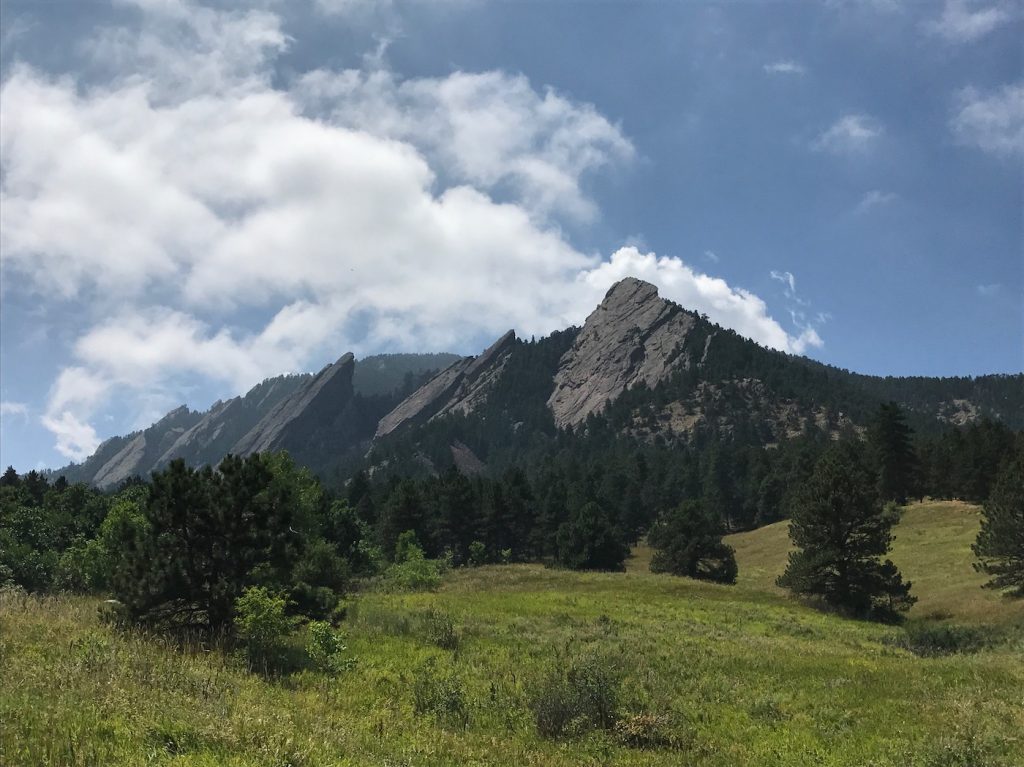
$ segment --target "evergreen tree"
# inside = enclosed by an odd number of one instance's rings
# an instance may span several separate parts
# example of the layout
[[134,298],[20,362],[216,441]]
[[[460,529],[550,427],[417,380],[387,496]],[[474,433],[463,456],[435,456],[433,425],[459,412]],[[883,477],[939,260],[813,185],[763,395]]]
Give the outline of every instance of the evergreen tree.
[[389,558],[394,557],[396,543],[401,534],[410,530],[414,532],[417,539],[423,543],[426,550],[435,553],[427,543],[429,539],[426,528],[428,522],[425,505],[416,483],[411,480],[404,480],[397,485],[388,497],[381,514],[379,537],[382,549]]
[[880,406],[868,429],[868,442],[876,468],[878,494],[883,501],[893,501],[904,505],[913,493],[917,461],[912,442],[912,432],[899,406],[894,401]]
[[595,503],[591,502],[583,505],[569,521],[560,526],[557,536],[558,560],[563,566],[576,570],[603,570],[614,571],[624,569],[624,562],[629,552],[620,532],[614,527],[606,512]]
[[883,507],[856,444],[844,443],[828,450],[819,461],[811,477],[795,502],[789,532],[796,549],[789,556],[788,567],[777,583],[795,593],[821,597],[828,603],[862,616],[887,620],[908,609],[917,600],[909,594],[911,584],[904,581],[892,561],[879,562],[879,558],[888,552],[892,541],[891,530],[898,518],[894,507]]
[[722,526],[720,520],[708,513],[699,501],[686,501],[661,517],[648,536],[649,544],[657,550],[650,564],[651,571],[725,583],[734,583],[737,575],[737,566],[733,549],[722,541]]
[[983,507],[983,521],[973,551],[980,560],[976,568],[992,577],[985,587],[1003,590],[1010,596],[1024,597],[1024,450],[1019,450],[1014,459],[1006,461],[996,481],[991,495]]
[[14,487],[18,485],[20,481],[17,473],[13,466],[8,466],[2,476],[0,476],[0,486],[5,486]]
[[[118,553],[112,584],[116,595],[139,622],[169,626],[221,629],[232,625],[235,601],[249,586],[263,585],[287,589],[322,586],[307,580],[297,583],[292,569],[303,557],[315,531],[303,529],[305,500],[301,485],[283,462],[256,455],[243,459],[228,455],[215,472],[209,467],[196,471],[177,459],[163,472],[155,472],[142,518],[120,528],[121,539],[115,543]],[[324,557],[319,556],[310,571],[322,569]]]

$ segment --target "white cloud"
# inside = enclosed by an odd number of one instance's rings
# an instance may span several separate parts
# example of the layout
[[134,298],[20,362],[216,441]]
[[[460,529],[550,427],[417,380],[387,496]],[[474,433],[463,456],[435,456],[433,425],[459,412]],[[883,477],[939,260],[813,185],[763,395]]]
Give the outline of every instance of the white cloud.
[[989,284],[980,284],[975,287],[978,294],[984,297],[991,297],[1000,292],[1002,285],[999,283],[993,283]]
[[24,417],[28,415],[28,406],[24,403],[9,401],[0,401],[0,416],[17,416]]
[[838,154],[850,154],[864,151],[882,135],[883,129],[880,123],[875,119],[869,116],[861,114],[851,114],[843,116],[816,138],[811,145],[813,149]]
[[987,35],[999,27],[1009,22],[1013,17],[1007,6],[998,4],[978,8],[977,3],[970,3],[965,0],[947,0],[940,17],[925,23],[924,27],[927,32],[944,38],[948,41],[956,43],[966,43],[973,42]]
[[963,89],[958,95],[958,108],[950,123],[950,128],[960,143],[978,148],[996,155],[1008,155],[1024,153],[1024,82],[1004,86],[999,90],[984,94],[971,87]]
[[785,287],[785,293],[787,297],[791,297],[795,296],[796,292],[795,276],[791,272],[787,271],[771,270],[770,277],[774,280],[781,282]]
[[725,280],[697,272],[678,258],[657,256],[653,253],[640,253],[635,247],[624,247],[615,252],[608,262],[583,273],[582,280],[594,289],[592,296],[599,296],[618,280],[628,276],[634,276],[659,286],[661,295],[672,300],[689,309],[708,314],[713,321],[730,328],[771,348],[803,355],[810,347],[822,347],[823,341],[812,328],[804,328],[798,336],[788,334],[778,322],[771,317],[763,300],[751,292],[729,285]]
[[55,448],[60,453],[71,460],[80,462],[91,455],[101,443],[95,428],[69,411],[62,411],[57,414],[44,416],[40,421],[54,436],[56,440]]
[[269,375],[298,370],[347,351],[464,349],[513,327],[527,336],[581,322],[614,279],[631,274],[656,282],[667,296],[771,347],[799,353],[822,342],[812,330],[790,336],[769,314],[760,298],[674,260],[624,247],[607,261],[572,247],[559,222],[595,214],[585,190],[586,175],[634,155],[629,139],[594,108],[550,90],[536,91],[523,76],[495,72],[403,81],[387,71],[316,72],[283,89],[270,77],[274,57],[288,45],[277,17],[269,12],[227,13],[173,1],[140,1],[142,28],[107,31],[92,46],[128,72],[92,86],[22,66],[12,67],[2,89],[5,117],[0,126],[0,249],[5,277],[51,301],[57,293],[89,308],[71,358],[51,388],[42,422],[56,437],[58,450],[77,461],[92,452],[100,441],[92,424],[115,397],[119,408],[146,412],[200,381],[239,392]]
[[894,193],[875,189],[869,191],[863,196],[854,209],[854,212],[858,214],[864,214],[877,207],[884,206],[894,201],[899,197]]
[[522,75],[513,76],[502,72],[470,73],[456,72],[442,79],[432,78],[398,81],[393,73],[319,70],[304,75],[297,90],[308,112],[329,116],[333,123],[404,141],[416,146],[432,163],[456,181],[494,192],[510,189],[531,212],[545,214],[552,211],[585,220],[592,218],[597,210],[581,189],[582,177],[603,166],[631,159],[635,149],[626,137],[591,105],[572,102],[550,88],[540,95]]
[[703,253],[704,258],[714,263],[718,263],[720,260],[719,256],[712,250],[705,250]]
[[803,75],[806,71],[805,67],[801,64],[791,60],[782,60],[771,63],[763,64],[763,70],[769,74],[794,75]]

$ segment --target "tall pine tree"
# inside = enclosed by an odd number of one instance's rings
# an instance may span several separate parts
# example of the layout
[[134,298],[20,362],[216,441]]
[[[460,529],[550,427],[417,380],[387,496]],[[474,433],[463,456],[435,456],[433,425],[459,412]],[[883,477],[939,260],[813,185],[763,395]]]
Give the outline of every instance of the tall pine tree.
[[913,431],[907,424],[900,407],[894,401],[880,406],[868,429],[868,441],[876,471],[876,482],[878,493],[883,501],[894,501],[899,504],[905,504],[914,491],[917,459],[912,442]]
[[1003,590],[1010,596],[1024,597],[1024,450],[1019,450],[1015,458],[1006,462],[998,476],[992,494],[983,506],[983,520],[976,542],[972,548],[980,560],[976,568],[992,577],[985,587]]
[[789,556],[788,567],[777,583],[798,594],[821,597],[827,603],[863,617],[891,620],[917,600],[909,594],[911,584],[904,581],[891,560],[879,561],[889,550],[893,537],[891,531],[898,518],[892,508],[883,507],[856,443],[843,443],[830,449],[823,455],[794,505],[789,531],[796,548]]

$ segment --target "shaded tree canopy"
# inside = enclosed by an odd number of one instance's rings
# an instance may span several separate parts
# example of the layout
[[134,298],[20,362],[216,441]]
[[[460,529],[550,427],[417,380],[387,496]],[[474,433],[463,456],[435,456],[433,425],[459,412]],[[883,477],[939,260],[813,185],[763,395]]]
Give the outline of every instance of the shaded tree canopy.
[[725,583],[734,583],[737,575],[737,566],[733,549],[722,541],[723,526],[718,517],[704,508],[699,501],[685,501],[659,519],[648,535],[648,541],[656,550],[650,566],[652,572],[659,573],[664,572],[682,576]]
[[1024,597],[1024,450],[1018,450],[1016,455],[1005,463],[997,478],[991,495],[984,505],[982,523],[976,542],[972,548],[979,560],[976,568],[992,577],[986,586],[994,589],[1005,590],[1009,596]]
[[863,617],[892,620],[916,601],[910,594],[910,587],[890,560],[878,560],[890,550],[893,525],[899,520],[895,507],[883,507],[858,444],[846,443],[831,448],[820,459],[794,507],[789,532],[796,549],[790,554],[787,567],[778,584],[798,594],[820,597],[827,603]]

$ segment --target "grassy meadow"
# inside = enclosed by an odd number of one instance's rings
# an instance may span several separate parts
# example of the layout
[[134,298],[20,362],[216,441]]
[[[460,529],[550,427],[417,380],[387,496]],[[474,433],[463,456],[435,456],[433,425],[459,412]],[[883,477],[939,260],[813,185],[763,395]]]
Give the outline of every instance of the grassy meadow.
[[[848,620],[793,601],[773,586],[788,551],[785,523],[731,537],[741,569],[738,586],[717,586],[646,572],[644,549],[639,549],[625,574],[574,573],[525,564],[453,571],[436,593],[362,593],[351,601],[345,626],[349,667],[332,675],[298,667],[266,677],[248,672],[234,653],[115,631],[99,620],[100,599],[0,595],[0,765],[213,765],[426,767],[432,765],[648,765],[718,767],[789,765],[927,767],[1020,767],[1024,760],[1024,607],[980,589],[968,549],[979,521],[975,507],[938,503],[910,506],[898,528],[893,558],[911,580],[919,599],[910,622],[991,627],[993,641],[970,653],[923,657],[905,648],[905,629]],[[539,735],[534,712],[560,671],[591,664],[614,675],[615,726]]]

